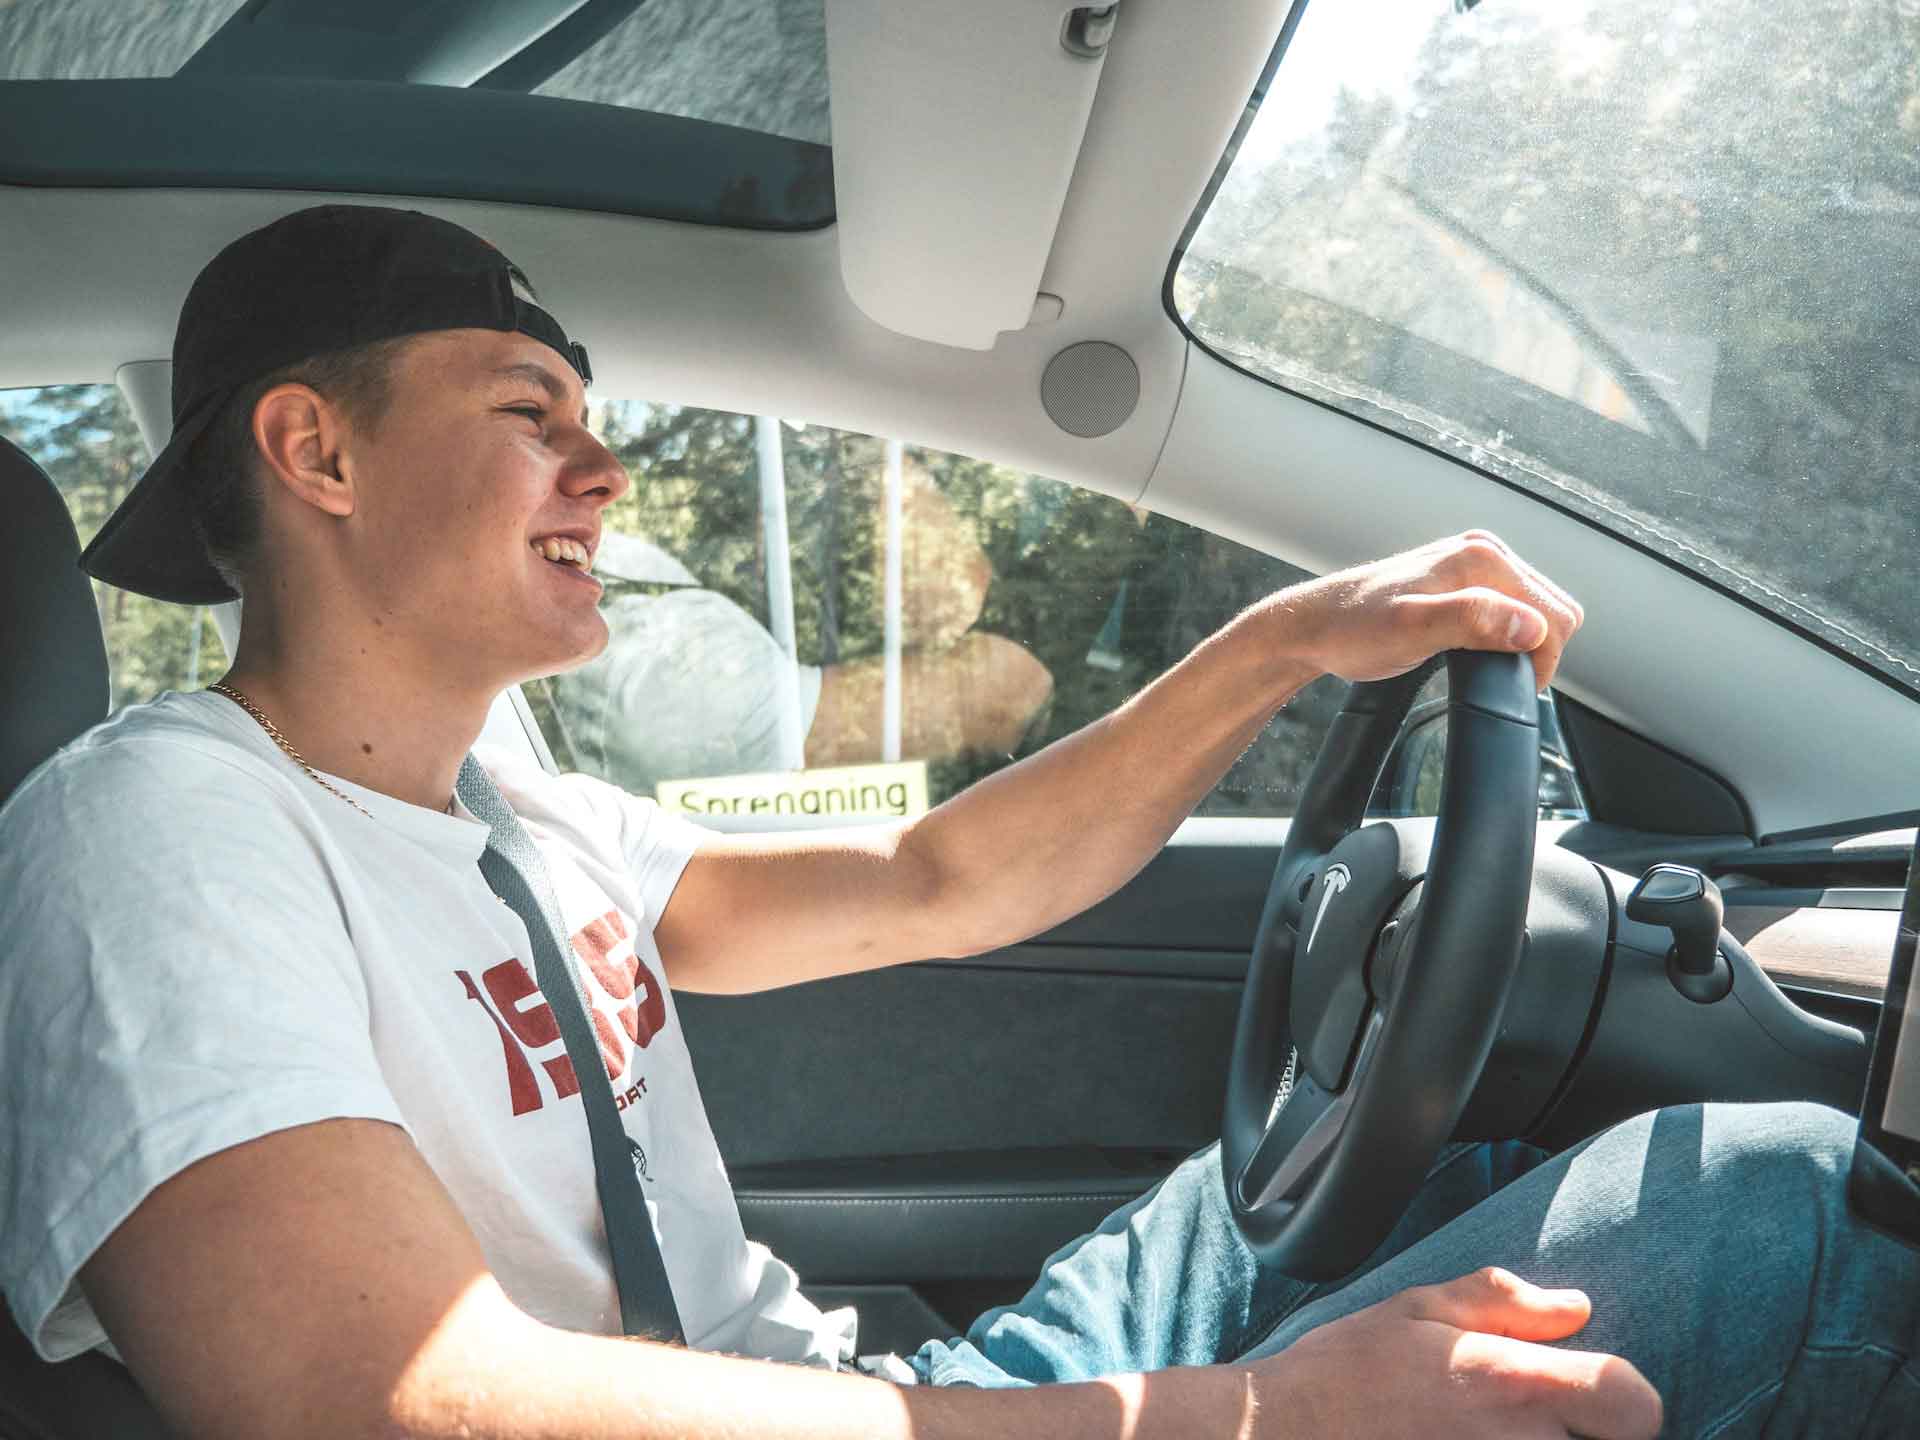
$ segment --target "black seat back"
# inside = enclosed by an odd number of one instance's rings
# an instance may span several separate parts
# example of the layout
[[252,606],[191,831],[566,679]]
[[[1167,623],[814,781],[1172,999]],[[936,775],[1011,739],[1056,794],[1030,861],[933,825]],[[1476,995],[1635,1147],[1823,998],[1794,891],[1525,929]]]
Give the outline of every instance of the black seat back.
[[0,805],[35,766],[88,727],[105,718],[110,702],[105,644],[90,582],[79,568],[79,543],[64,501],[43,471],[20,448],[0,437],[0,698]]
[[[44,472],[19,448],[0,437],[0,805],[39,762],[107,714],[110,696],[106,651],[91,584],[79,568],[77,535],[63,500]],[[0,1307],[0,1440],[176,1440],[122,1366],[97,1351],[53,1366],[40,1360],[7,1312]],[[0,963],[26,963],[26,958],[0,947]]]

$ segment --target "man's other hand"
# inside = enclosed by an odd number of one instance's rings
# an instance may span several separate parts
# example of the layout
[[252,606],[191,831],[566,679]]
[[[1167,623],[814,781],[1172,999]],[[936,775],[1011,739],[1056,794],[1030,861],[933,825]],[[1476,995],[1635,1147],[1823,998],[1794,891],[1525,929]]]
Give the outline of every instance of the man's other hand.
[[1351,681],[1377,680],[1404,673],[1437,652],[1458,648],[1530,654],[1540,690],[1550,683],[1564,648],[1584,619],[1580,605],[1493,535],[1475,529],[1401,554],[1294,586],[1263,603],[1287,617],[1295,653],[1321,670]]
[[1632,1364],[1616,1356],[1549,1347],[1581,1330],[1591,1315],[1590,1301],[1578,1290],[1543,1290],[1502,1269],[1488,1268],[1442,1285],[1408,1289],[1390,1299],[1312,1331],[1275,1357],[1248,1363],[1256,1414],[1284,1417],[1285,1434],[1377,1440],[1496,1440],[1500,1437],[1588,1437],[1592,1440],[1653,1440],[1662,1425],[1662,1404],[1658,1393]]

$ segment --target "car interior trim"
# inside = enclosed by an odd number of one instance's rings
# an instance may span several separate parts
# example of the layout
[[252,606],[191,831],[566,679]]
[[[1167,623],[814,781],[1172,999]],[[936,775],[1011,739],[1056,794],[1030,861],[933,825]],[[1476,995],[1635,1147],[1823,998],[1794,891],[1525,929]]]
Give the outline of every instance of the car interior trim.
[[1167,977],[1234,982],[1244,980],[1247,966],[1246,950],[1200,950],[1085,946],[1030,942],[963,959],[936,959],[921,963],[945,969],[1030,970],[1123,977]]
[[[1856,819],[1825,823],[1794,830],[1773,832],[1761,837],[1760,844],[1770,846],[1818,839],[1849,838],[1895,830],[1913,831],[1920,823],[1920,810],[1904,810],[1861,817]],[[1911,849],[1912,839],[1909,835],[1905,844]]]
[[1058,1236],[1092,1229],[1116,1207],[1139,1196],[1153,1181],[1143,1180],[1127,1187],[1113,1185],[1052,1193],[968,1193],[774,1192],[736,1187],[742,1223],[749,1237],[767,1244],[798,1269],[840,1282],[953,1279],[981,1273],[1031,1273],[1058,1246]]
[[1898,909],[1841,909],[1766,903],[1765,893],[1745,903],[1728,903],[1724,919],[1726,931],[1745,946],[1754,959],[1774,980],[1876,1000],[1884,996],[1898,920]]
[[1580,779],[1591,817],[1640,830],[1684,834],[1755,834],[1753,819],[1738,791],[1704,765],[1620,726],[1575,700],[1564,696],[1559,710],[1563,736]]
[[[1194,206],[1179,233],[1170,262],[1163,274],[1160,293],[1162,307],[1175,324],[1185,330],[1174,300],[1174,278],[1198,230],[1233,165],[1305,13],[1309,0],[1291,0],[1246,102]],[[1189,341],[1200,343],[1189,333]]]
[[545,37],[580,7],[580,0],[523,0],[510,6],[468,4],[465,0],[415,0],[399,17],[385,0],[273,0],[241,6],[181,64],[175,75],[240,74],[287,76],[327,75],[457,87],[469,86]]
[[[825,11],[842,276],[851,301],[874,321],[910,337],[975,350],[990,350],[1000,332],[1024,328],[1030,319],[1105,63],[1104,55],[1078,56],[1061,46],[1059,12],[1021,0],[977,0],[965,6],[901,8],[895,0],[828,0]],[[983,105],[977,75],[1001,78],[991,104]]]

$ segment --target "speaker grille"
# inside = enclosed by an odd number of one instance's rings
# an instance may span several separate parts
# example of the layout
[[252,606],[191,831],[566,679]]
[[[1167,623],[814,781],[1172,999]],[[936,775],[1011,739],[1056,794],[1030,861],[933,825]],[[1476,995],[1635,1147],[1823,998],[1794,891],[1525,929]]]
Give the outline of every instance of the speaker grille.
[[1136,408],[1140,391],[1139,368],[1125,350],[1108,342],[1088,341],[1066,347],[1049,362],[1043,374],[1040,390],[1043,407],[1056,424],[1067,433],[1087,439],[1108,434],[1127,420]]

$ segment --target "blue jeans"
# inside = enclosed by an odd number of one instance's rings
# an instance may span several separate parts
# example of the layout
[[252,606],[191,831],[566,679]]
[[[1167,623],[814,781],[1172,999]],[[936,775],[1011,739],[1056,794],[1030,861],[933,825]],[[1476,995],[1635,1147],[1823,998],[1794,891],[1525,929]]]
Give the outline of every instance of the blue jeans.
[[1581,1287],[1593,1300],[1592,1320],[1565,1345],[1619,1354],[1634,1363],[1663,1395],[1667,1435],[1722,1440],[1748,1436],[1915,1436],[1920,1425],[1920,1253],[1863,1225],[1850,1214],[1844,1197],[1857,1124],[1851,1116],[1810,1104],[1682,1106],[1635,1118],[1556,1157],[1514,1142],[1446,1151],[1397,1229],[1368,1261],[1341,1281],[1311,1286],[1260,1268],[1240,1240],[1226,1204],[1216,1147],[1200,1152],[1152,1190],[1052,1257],[1020,1303],[984,1313],[961,1339],[928,1342],[912,1360],[923,1381],[1005,1387],[1273,1355],[1310,1330],[1416,1285],[1439,1283],[1496,1263],[1543,1287]]

